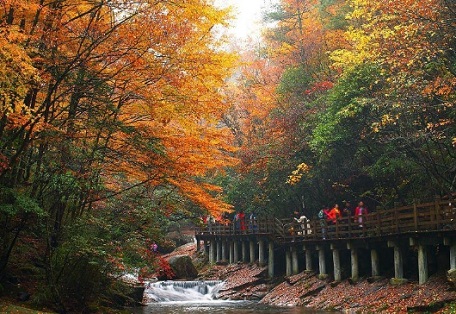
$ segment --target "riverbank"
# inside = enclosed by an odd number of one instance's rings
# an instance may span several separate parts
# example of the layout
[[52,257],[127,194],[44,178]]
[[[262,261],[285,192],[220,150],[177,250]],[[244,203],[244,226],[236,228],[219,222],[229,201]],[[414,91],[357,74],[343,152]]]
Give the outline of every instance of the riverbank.
[[200,278],[207,279],[219,279],[227,281],[225,286],[218,296],[223,299],[232,299],[237,300],[241,299],[256,300],[264,304],[278,306],[303,306],[315,309],[326,310],[332,310],[349,313],[456,313],[456,307],[453,303],[456,299],[456,291],[446,280],[445,276],[432,276],[427,283],[420,285],[415,282],[410,282],[397,286],[390,284],[387,278],[379,278],[375,280],[363,279],[356,283],[347,280],[337,283],[319,279],[314,272],[303,272],[294,276],[277,278],[273,281],[267,279],[266,268],[244,264],[235,264],[224,266],[216,265],[207,270]]
[[[340,282],[333,282],[329,279],[323,280],[318,278],[317,274],[313,272],[304,272],[290,277],[277,277],[272,280],[267,277],[267,268],[252,264],[246,264],[240,263],[227,265],[223,263],[219,265],[205,266],[200,270],[199,279],[204,280],[223,280],[227,283],[217,296],[222,299],[241,300],[254,300],[264,304],[278,306],[302,306],[322,310],[333,310],[345,313],[456,313],[456,291],[453,285],[448,282],[444,273],[432,276],[425,284],[420,285],[416,282],[407,282],[401,285],[391,285],[388,278],[364,278],[355,283],[347,279]],[[169,255],[180,254],[187,254],[199,262],[198,254],[192,245],[187,245],[181,249]]]
[[[344,313],[436,313],[443,314],[456,313],[456,291],[453,284],[448,282],[445,274],[434,275],[424,284],[419,286],[417,282],[408,282],[398,286],[390,284],[388,278],[365,278],[355,283],[348,280],[333,283],[330,279],[322,280],[313,272],[305,272],[292,276],[277,277],[273,279],[268,278],[267,268],[252,264],[245,264],[241,263],[229,264],[208,265],[203,262],[204,256],[197,252],[195,244],[187,244],[161,257],[168,259],[177,255],[186,255],[191,256],[195,264],[199,264],[199,280],[224,280],[225,284],[218,294],[219,299],[244,300],[252,300],[268,305],[286,307],[302,306],[319,310],[332,310]],[[28,310],[13,304],[18,302],[0,302],[0,313],[43,313],[48,311]],[[98,313],[113,313],[108,309],[98,311]],[[26,302],[20,305],[27,306]]]

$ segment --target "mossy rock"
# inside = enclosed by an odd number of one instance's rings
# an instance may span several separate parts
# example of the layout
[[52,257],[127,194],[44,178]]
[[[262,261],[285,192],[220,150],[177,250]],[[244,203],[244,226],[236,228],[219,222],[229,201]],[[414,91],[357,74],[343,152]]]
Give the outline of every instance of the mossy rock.
[[456,285],[456,269],[450,269],[449,271],[448,269],[447,276],[447,280],[453,284],[454,285]]
[[198,276],[198,272],[193,263],[191,259],[188,255],[178,255],[176,256],[172,256],[168,261],[177,279],[193,279],[197,277]]

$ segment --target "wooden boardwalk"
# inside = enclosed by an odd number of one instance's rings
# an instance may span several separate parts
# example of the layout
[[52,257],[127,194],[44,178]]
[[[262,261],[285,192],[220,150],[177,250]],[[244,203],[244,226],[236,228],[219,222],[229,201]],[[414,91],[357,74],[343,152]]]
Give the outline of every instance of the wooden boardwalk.
[[[235,229],[232,223],[223,224],[215,223],[195,229],[195,237],[199,251],[202,243],[211,264],[221,262],[236,263],[240,261],[268,265],[268,275],[274,277],[276,268],[285,268],[285,275],[297,274],[303,267],[299,264],[305,262],[305,271],[317,271],[314,265],[317,261],[319,276],[332,276],[335,281],[343,280],[343,268],[351,268],[351,279],[355,281],[359,279],[359,256],[370,259],[370,276],[375,277],[381,275],[382,269],[381,264],[394,265],[394,282],[404,282],[405,267],[415,269],[409,263],[411,257],[416,259],[419,282],[424,283],[428,278],[428,256],[435,264],[436,258],[430,255],[431,250],[440,252],[446,256],[448,263],[442,267],[456,271],[456,204],[448,200],[437,199],[433,202],[416,204],[385,210],[378,210],[363,216],[362,227],[355,217],[343,217],[330,224],[325,220],[314,219],[302,224],[290,219],[259,218],[253,221],[244,220],[244,230]],[[327,267],[328,256],[332,256],[332,263]],[[346,265],[349,254],[350,265]]]
[[299,224],[291,219],[258,218],[254,221],[244,220],[245,230],[235,230],[233,223],[225,224],[216,223],[196,229],[196,237],[202,240],[218,237],[266,236],[278,243],[285,243],[299,241],[304,242],[337,239],[370,238],[419,233],[443,232],[456,231],[456,204],[446,200],[437,200],[432,202],[401,207],[385,210],[380,210],[363,216],[363,227],[351,217],[342,217],[333,224],[328,224],[327,220],[312,219],[307,223]]

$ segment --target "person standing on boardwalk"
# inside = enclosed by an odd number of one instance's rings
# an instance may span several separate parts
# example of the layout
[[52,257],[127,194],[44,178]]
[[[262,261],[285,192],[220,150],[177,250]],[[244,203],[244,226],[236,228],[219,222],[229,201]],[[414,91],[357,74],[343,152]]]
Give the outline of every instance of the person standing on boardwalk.
[[257,231],[258,227],[257,223],[257,219],[256,215],[254,211],[252,211],[249,217],[249,232],[254,233]]
[[349,217],[353,216],[353,212],[350,202],[346,201],[345,204],[344,208],[343,209],[341,215],[342,213],[342,217]]
[[238,215],[239,220],[240,224],[240,227],[241,233],[245,233],[246,228],[245,219],[245,215],[243,211],[241,210]]
[[319,211],[318,216],[322,233],[322,238],[325,239],[326,239],[327,218],[327,212],[326,208],[323,208]]
[[233,221],[234,233],[237,234],[239,232],[240,228],[240,224],[239,213],[236,213],[234,216]]
[[332,224],[336,224],[336,222],[339,218],[340,220],[341,215],[338,204],[334,204],[334,205],[330,211],[328,212],[327,217],[328,215],[328,219]]
[[358,204],[358,205],[355,210],[355,222],[357,222],[358,223],[360,228],[363,228],[364,226],[365,221],[366,217],[365,217],[368,213],[368,211],[363,202],[361,200]]

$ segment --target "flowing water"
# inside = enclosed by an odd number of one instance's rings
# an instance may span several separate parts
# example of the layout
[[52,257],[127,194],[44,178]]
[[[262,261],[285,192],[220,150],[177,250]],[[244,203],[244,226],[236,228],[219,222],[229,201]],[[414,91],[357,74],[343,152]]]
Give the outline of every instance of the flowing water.
[[223,285],[223,281],[161,281],[163,282],[147,283],[144,296],[147,303],[158,302],[157,303],[183,301],[210,301],[215,300],[218,292]]
[[273,307],[250,301],[238,301],[216,300],[217,292],[223,287],[223,282],[219,281],[165,281],[146,284],[144,295],[147,305],[143,307],[132,309],[130,313],[139,314],[178,314],[182,313],[189,314],[279,314],[314,314],[328,313],[330,312],[312,310],[300,307],[289,307],[285,308],[279,307]]

